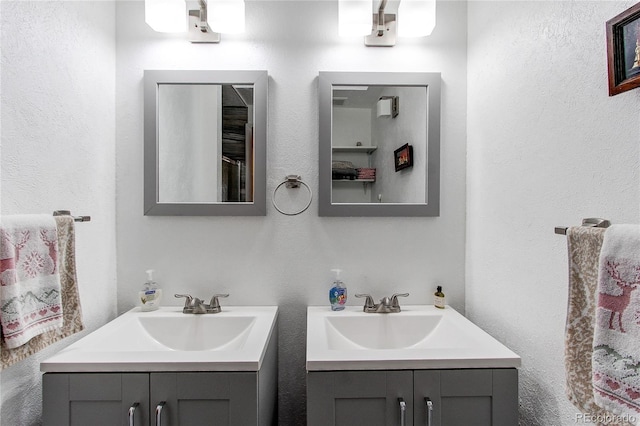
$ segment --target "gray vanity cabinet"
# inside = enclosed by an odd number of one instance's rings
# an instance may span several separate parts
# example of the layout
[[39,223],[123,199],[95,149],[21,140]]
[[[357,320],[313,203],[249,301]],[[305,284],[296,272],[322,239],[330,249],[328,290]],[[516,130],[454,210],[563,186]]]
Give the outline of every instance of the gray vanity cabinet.
[[[48,373],[43,376],[43,426],[89,425],[94,426],[130,426],[129,410],[137,403],[133,414],[134,426],[147,426],[160,424],[164,426],[241,425],[245,426],[272,425],[275,405],[275,391],[259,385],[259,372],[162,372],[158,373]],[[159,423],[156,412],[158,405],[162,406]]]
[[255,372],[210,373],[200,372],[198,373],[152,373],[150,386],[151,392],[151,409],[155,412],[157,406],[160,402],[165,401],[161,414],[161,425],[190,426],[200,426],[209,424],[230,425],[257,425],[258,413],[258,392]]
[[[422,370],[366,371],[309,371],[307,375],[307,426],[337,426],[363,424],[375,426],[408,426],[412,425],[445,426],[471,425],[476,426],[512,426],[518,424],[518,386],[517,369],[502,369]],[[431,404],[431,419],[428,423],[427,397]],[[403,414],[402,399],[406,410]]]
[[[414,425],[445,426],[467,425],[482,426],[512,426],[518,424],[518,378],[516,369],[470,369],[466,370],[414,370]],[[427,403],[427,398],[432,402],[431,423],[427,422],[429,410]]]
[[413,424],[412,399],[413,371],[340,371],[320,372],[310,371],[307,376],[307,397],[308,401],[307,414],[307,426],[345,426],[362,425],[373,426],[400,425],[399,421],[402,415],[399,397],[404,400],[405,407],[406,425]]
[[134,414],[135,426],[149,425],[149,373],[48,373],[43,376],[43,426],[83,425],[102,426],[129,425],[128,417],[130,408],[137,402]]

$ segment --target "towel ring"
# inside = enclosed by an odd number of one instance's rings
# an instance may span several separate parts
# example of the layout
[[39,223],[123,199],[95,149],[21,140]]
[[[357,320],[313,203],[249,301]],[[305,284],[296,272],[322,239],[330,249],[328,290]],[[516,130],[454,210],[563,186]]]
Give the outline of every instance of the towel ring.
[[[289,216],[294,216],[302,213],[308,209],[311,204],[313,198],[313,194],[311,188],[302,180],[300,175],[287,175],[284,181],[279,184],[273,191],[272,203],[276,210],[282,214]],[[307,203],[301,210],[294,212],[286,212],[281,209],[276,203],[275,198],[276,192],[284,185],[286,185],[286,188],[296,189],[303,185],[308,190],[309,194],[309,199]]]

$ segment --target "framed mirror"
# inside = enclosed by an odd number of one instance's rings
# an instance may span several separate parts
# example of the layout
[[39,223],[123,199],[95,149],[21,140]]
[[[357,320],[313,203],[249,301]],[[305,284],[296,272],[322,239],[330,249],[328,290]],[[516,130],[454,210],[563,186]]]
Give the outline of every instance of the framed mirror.
[[439,216],[440,144],[440,119],[441,73],[319,72],[319,216]]
[[144,215],[237,216],[266,215],[266,144],[268,75],[266,71],[205,71],[144,70]]

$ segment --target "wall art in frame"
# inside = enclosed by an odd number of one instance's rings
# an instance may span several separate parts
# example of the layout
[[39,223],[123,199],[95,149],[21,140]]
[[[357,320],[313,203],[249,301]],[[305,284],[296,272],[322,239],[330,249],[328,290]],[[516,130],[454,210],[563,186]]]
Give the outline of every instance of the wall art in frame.
[[640,2],[606,22],[608,69],[609,96],[613,96],[640,86]]
[[394,151],[394,158],[395,170],[396,172],[413,166],[413,148],[410,144],[405,144],[399,148]]

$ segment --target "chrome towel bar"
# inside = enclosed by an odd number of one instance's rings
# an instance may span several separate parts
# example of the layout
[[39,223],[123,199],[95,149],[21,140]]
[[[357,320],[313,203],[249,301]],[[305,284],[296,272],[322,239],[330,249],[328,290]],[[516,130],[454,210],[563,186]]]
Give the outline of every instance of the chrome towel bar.
[[[91,216],[72,216],[75,222],[87,222],[91,220]],[[71,214],[69,210],[57,210],[53,212],[53,216],[58,216],[67,215],[71,216]]]
[[[605,219],[597,218],[586,218],[582,220],[582,226],[592,227],[607,228],[611,225],[610,221]],[[566,235],[568,227],[555,227],[555,234]]]

